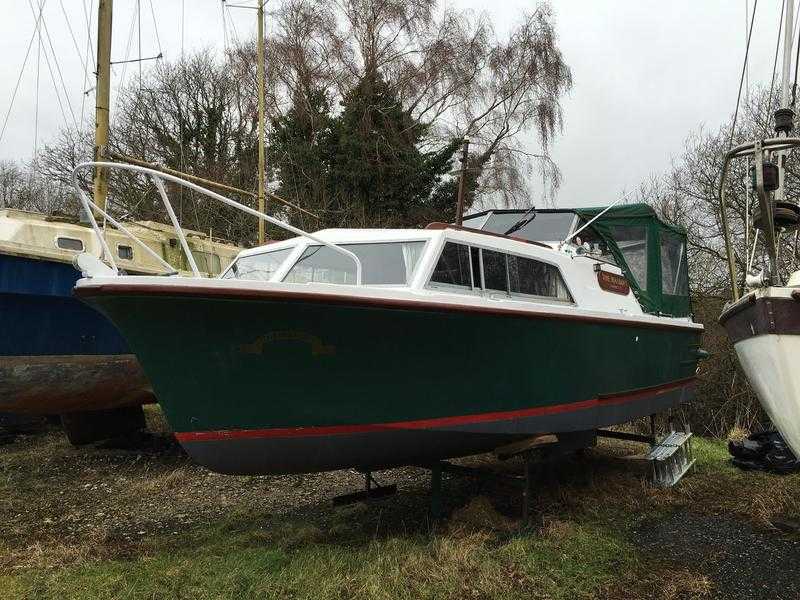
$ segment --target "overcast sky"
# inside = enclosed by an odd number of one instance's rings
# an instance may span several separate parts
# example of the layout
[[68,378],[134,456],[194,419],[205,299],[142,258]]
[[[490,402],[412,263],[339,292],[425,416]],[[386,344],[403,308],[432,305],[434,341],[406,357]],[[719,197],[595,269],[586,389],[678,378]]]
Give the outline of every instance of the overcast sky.
[[[605,204],[614,201],[625,191],[632,191],[651,174],[663,172],[681,152],[686,135],[702,126],[715,129],[733,112],[745,45],[745,0],[553,0],[560,45],[573,72],[574,87],[564,102],[565,128],[554,144],[553,154],[565,177],[556,201],[560,206]],[[62,76],[69,95],[69,106],[61,92],[60,96],[68,121],[92,120],[94,96],[81,93],[95,84],[84,82],[87,30],[84,8],[92,1],[92,20],[96,9],[96,0],[44,0],[46,30],[40,55],[34,40],[0,148],[0,159],[22,159],[32,156],[35,136],[36,66],[39,62],[38,144],[46,143],[65,124],[45,58],[53,46],[61,72],[51,63],[60,90]],[[153,0],[159,41],[156,37],[148,0],[141,0],[142,56],[150,56],[162,51],[169,60],[198,47],[224,47],[221,0]],[[36,22],[30,6],[43,0],[0,0],[3,12],[0,21],[0,119],[5,117]],[[770,81],[781,1],[765,0],[759,6],[754,30],[749,71],[751,86]],[[115,0],[113,60],[137,56],[138,29],[133,28],[137,0]],[[535,2],[531,0],[447,0],[451,6],[488,11],[501,35]],[[243,37],[255,33],[254,11],[229,8],[226,13],[233,22],[227,29]],[[113,87],[138,75],[137,65],[114,66]],[[181,10],[185,10],[185,34],[181,30]]]

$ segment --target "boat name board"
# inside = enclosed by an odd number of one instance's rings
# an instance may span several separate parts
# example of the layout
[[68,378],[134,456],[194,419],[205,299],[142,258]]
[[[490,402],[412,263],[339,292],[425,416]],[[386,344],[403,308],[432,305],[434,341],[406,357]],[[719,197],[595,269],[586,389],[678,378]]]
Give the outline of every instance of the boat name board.
[[599,269],[596,269],[598,283],[601,289],[608,292],[627,296],[630,291],[630,286],[627,280],[624,276]]

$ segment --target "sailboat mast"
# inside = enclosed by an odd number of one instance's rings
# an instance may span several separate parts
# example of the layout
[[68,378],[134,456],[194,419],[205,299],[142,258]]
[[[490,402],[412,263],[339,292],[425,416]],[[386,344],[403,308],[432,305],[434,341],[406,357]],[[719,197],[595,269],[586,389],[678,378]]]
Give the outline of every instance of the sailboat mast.
[[789,108],[790,96],[790,73],[792,60],[793,38],[793,20],[794,4],[793,0],[787,0],[786,4],[784,30],[783,56],[782,73],[782,93],[781,108]]
[[[99,0],[98,7],[97,62],[96,77],[96,121],[94,155],[94,161],[102,161],[106,158],[109,133],[109,123],[111,64],[112,21],[113,5],[113,0]],[[108,187],[108,176],[106,168],[96,168],[94,178],[94,201],[101,209],[105,210]]]
[[[264,0],[258,0],[257,14],[258,12],[257,59],[258,99],[258,212],[265,213],[265,149],[264,145],[265,129],[265,103],[264,99],[265,73],[264,30]],[[259,217],[258,224],[258,243],[263,244],[265,240],[265,220]]]
[[[790,78],[793,44],[794,4],[793,0],[786,0],[783,48],[781,108],[776,112],[776,127],[779,131],[778,135],[785,137],[789,135],[794,115],[790,102]],[[775,193],[777,201],[783,201],[785,197],[785,163],[788,152],[781,150],[778,154],[779,175],[778,188]],[[784,127],[780,127],[781,115],[784,121],[788,119]]]

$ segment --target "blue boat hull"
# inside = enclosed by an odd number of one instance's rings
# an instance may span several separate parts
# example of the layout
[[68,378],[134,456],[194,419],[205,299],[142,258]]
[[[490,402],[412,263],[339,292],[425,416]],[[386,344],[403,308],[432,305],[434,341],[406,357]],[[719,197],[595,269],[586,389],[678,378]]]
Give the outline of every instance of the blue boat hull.
[[49,260],[0,254],[0,411],[34,414],[58,414],[75,411],[107,409],[153,401],[149,385],[135,357],[130,353],[124,340],[112,323],[99,313],[74,297],[71,292],[80,274],[72,265]]

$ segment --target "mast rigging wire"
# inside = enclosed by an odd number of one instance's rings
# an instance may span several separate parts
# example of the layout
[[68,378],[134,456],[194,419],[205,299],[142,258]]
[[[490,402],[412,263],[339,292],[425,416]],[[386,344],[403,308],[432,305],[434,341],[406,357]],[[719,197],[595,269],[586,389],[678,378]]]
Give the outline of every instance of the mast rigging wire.
[[87,22],[87,38],[85,63],[87,66],[84,73],[84,78],[82,87],[81,102],[81,109],[80,128],[83,130],[85,119],[85,110],[86,100],[88,93],[88,86],[90,79],[90,72],[88,67],[91,50],[91,21],[89,16],[93,7],[93,0],[90,0],[89,12],[87,12],[85,0],[84,1],[83,5],[85,14],[89,19]]
[[[798,77],[798,61],[800,61],[800,43],[797,43],[797,47],[795,59],[795,67],[794,80],[792,88],[792,94],[791,107],[794,108],[796,100],[796,96]],[[795,34],[794,40],[797,40],[797,36]]]
[[159,52],[158,51],[159,56],[163,56],[162,48],[160,40],[160,36],[153,6],[153,1],[149,0],[150,10],[153,23],[153,26]]
[[88,67],[86,62],[79,47],[76,37],[73,30],[69,16],[64,6],[63,0],[59,0],[60,7],[71,38],[83,70],[86,71]]
[[[34,31],[30,39],[23,62],[22,66],[21,66],[8,109],[4,118],[2,129],[0,129],[0,141],[2,141],[7,125],[16,97],[32,46],[38,32],[43,10],[40,10],[35,24]],[[44,5],[45,0],[42,3],[42,9]]]
[[[69,93],[63,75],[58,56],[54,48],[50,34],[46,23],[46,19],[43,16],[40,27],[40,35],[43,28],[46,40],[47,40],[59,78],[67,106],[72,117],[73,126],[77,129],[78,125],[76,117],[69,98]],[[47,53],[47,47],[45,47],[45,60],[50,73],[57,99],[61,108],[62,116],[66,124],[68,120],[62,105],[58,88],[58,84],[54,76],[50,60]],[[35,16],[35,11],[32,1],[28,0],[29,7]]]
[[752,34],[755,16],[758,3],[758,0],[755,0],[750,25],[750,30],[747,38],[745,55],[742,70],[734,115],[733,122],[731,128],[728,145],[729,149],[732,147],[740,104],[746,69],[748,62],[750,43],[752,39]]
[[134,31],[136,23],[136,7],[134,4],[134,10],[132,14],[130,27],[128,34],[128,38],[126,43],[125,58],[120,64],[122,64],[122,72],[116,89],[116,93],[113,102],[114,109],[111,113],[110,124],[110,129],[113,129],[115,122],[116,108],[119,102],[119,97],[124,88],[128,65],[131,61],[129,61]]
[[780,46],[783,20],[786,0],[783,0],[779,20],[779,26],[774,59],[771,82],[767,106],[767,117],[764,122],[764,126],[762,134],[762,137],[766,137],[770,123],[769,117],[769,113],[772,109],[772,101],[777,64],[777,60]]
[[142,53],[141,30],[141,0],[136,0],[137,18],[138,40],[138,66],[139,86],[140,91],[142,87]]
[[[42,40],[41,27],[43,20],[40,21],[37,27],[38,39],[36,75],[35,98],[34,132],[33,147],[33,165],[32,176],[35,176],[36,166],[36,159],[38,151],[38,137],[39,115],[39,102],[40,80],[40,70],[41,56]],[[45,0],[39,4],[40,15],[42,13]],[[32,7],[29,0],[29,5]]]

